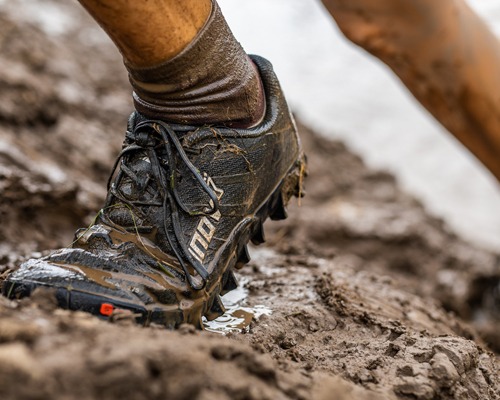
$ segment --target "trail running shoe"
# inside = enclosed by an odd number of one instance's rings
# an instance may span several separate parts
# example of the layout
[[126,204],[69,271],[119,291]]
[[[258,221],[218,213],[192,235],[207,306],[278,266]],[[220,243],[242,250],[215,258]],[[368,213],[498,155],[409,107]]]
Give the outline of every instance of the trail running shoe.
[[195,127],[174,125],[147,119],[135,112],[130,118],[124,144],[108,184],[108,198],[92,227],[77,231],[72,248],[57,250],[45,258],[29,260],[7,278],[2,287],[3,294],[11,299],[28,296],[38,287],[54,288],[59,306],[66,309],[86,311],[106,319],[119,310],[131,310],[139,324],[147,325],[153,322],[174,328],[183,323],[189,323],[201,328],[202,315],[211,320],[223,314],[225,310],[219,297],[237,286],[233,271],[249,261],[246,244],[251,240],[255,245],[264,242],[263,223],[267,219],[286,219],[285,206],[292,195],[300,196],[305,165],[295,125],[270,63],[259,57],[253,57],[260,72],[266,93],[267,109],[263,122],[251,129],[230,129],[211,126]]

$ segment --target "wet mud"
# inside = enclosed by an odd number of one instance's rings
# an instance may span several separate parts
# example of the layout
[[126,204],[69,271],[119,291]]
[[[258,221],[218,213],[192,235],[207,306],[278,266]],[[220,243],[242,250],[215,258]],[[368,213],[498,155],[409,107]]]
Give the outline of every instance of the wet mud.
[[[11,399],[367,399],[500,399],[499,255],[472,246],[450,231],[442,221],[428,214],[418,201],[403,192],[391,174],[371,170],[340,142],[327,140],[301,126],[303,141],[309,156],[307,195],[300,206],[292,205],[287,221],[265,223],[267,244],[251,249],[252,262],[237,273],[245,288],[225,301],[232,304],[231,313],[202,333],[186,325],[174,333],[157,327],[141,328],[134,326],[130,314],[115,315],[111,324],[85,314],[56,309],[50,293],[38,292],[33,299],[16,302],[0,298],[0,399]],[[15,1],[0,5],[0,179],[0,277],[31,255],[39,256],[47,249],[70,245],[76,228],[90,224],[103,201],[105,182],[121,144],[128,113],[131,109],[130,90],[120,56],[79,9],[64,2],[34,2],[53,5],[70,21],[65,31],[57,33],[20,17],[16,7],[27,2]]]

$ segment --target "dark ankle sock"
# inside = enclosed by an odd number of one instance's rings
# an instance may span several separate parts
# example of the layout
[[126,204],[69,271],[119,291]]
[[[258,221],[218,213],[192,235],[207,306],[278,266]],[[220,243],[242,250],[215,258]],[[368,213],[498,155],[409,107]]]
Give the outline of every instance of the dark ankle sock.
[[187,48],[174,58],[154,67],[144,68],[137,68],[125,62],[134,91],[133,97],[136,109],[145,116],[175,123],[195,125],[206,124],[220,124],[241,128],[253,126],[261,120],[265,110],[265,99],[261,82],[257,69],[234,37],[225,20],[218,5],[214,0],[212,12],[206,24]]

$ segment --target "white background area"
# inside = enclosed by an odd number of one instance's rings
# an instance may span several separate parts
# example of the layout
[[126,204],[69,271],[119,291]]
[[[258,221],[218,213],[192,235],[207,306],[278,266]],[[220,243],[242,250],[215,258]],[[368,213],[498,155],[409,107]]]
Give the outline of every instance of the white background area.
[[[325,135],[343,140],[354,150],[363,156],[369,165],[387,169],[395,173],[404,188],[419,198],[432,213],[442,217],[463,236],[486,247],[500,250],[500,186],[492,176],[416,102],[387,67],[343,38],[333,21],[317,0],[219,0],[220,5],[235,35],[249,53],[259,54],[271,60],[276,69],[292,108],[302,120]],[[500,34],[500,2],[496,0],[470,0],[470,5]]]

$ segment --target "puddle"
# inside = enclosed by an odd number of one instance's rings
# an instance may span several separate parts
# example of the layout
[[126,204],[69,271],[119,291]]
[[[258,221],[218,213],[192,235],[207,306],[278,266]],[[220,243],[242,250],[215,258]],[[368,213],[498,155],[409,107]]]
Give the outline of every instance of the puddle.
[[240,332],[248,327],[253,319],[257,319],[264,315],[272,315],[272,310],[266,306],[262,305],[258,305],[250,307],[245,303],[248,296],[248,291],[246,287],[248,280],[247,278],[239,278],[239,287],[222,297],[223,303],[227,310],[225,314],[218,318],[212,321],[207,321],[204,317],[203,322],[205,330],[216,333],[225,334],[232,332]]

